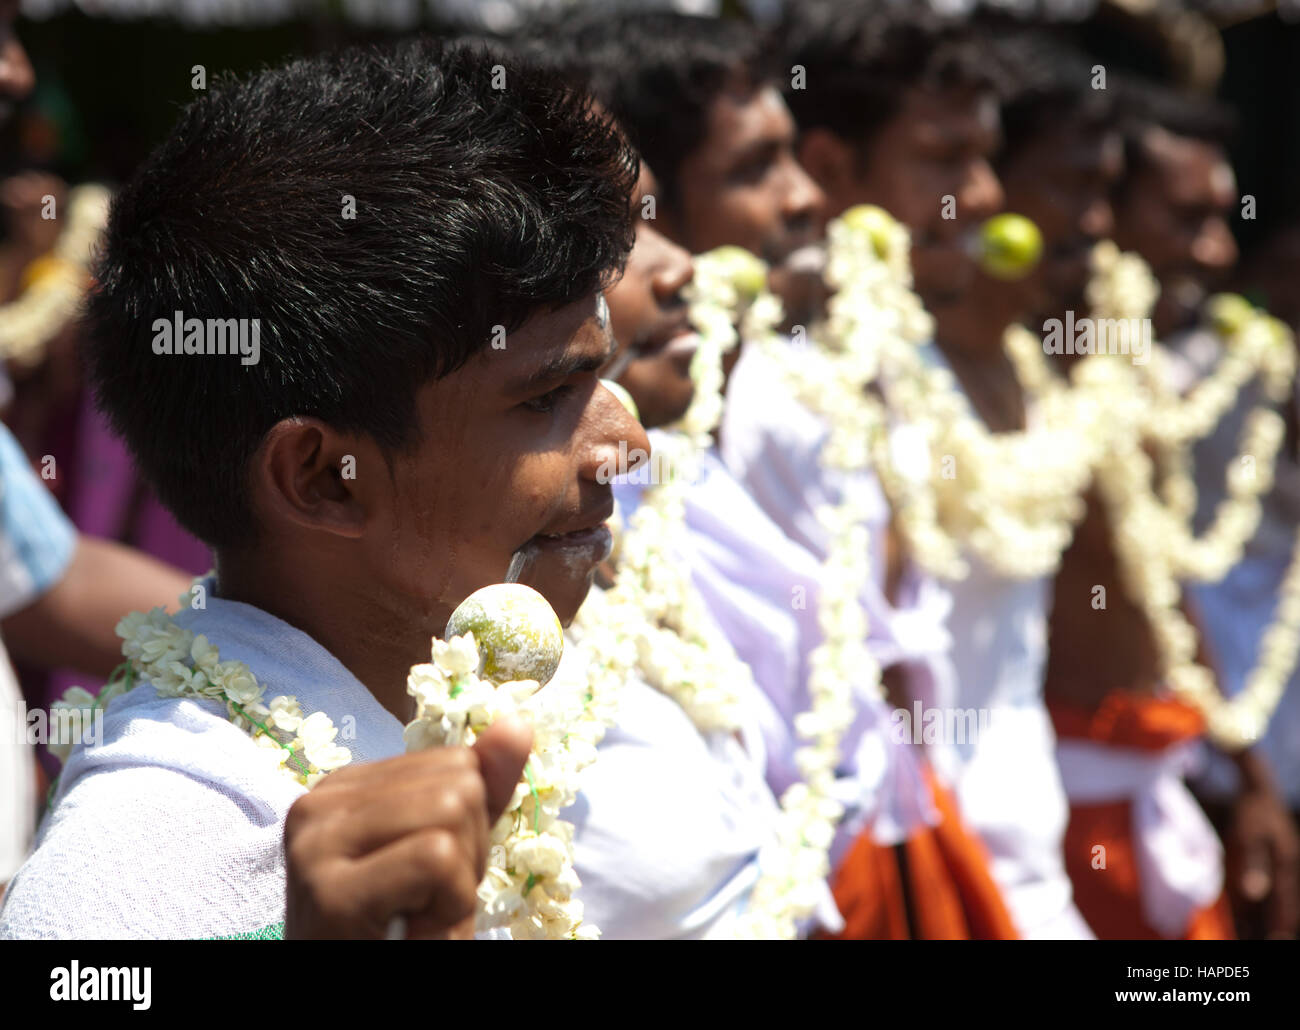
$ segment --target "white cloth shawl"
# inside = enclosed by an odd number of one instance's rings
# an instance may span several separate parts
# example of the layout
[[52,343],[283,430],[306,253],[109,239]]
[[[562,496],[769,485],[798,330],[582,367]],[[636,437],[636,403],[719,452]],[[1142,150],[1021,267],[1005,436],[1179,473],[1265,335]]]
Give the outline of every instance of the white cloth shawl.
[[[106,712],[102,745],[77,748],[70,757],[32,855],[19,871],[0,911],[0,938],[189,938],[274,934],[284,916],[283,821],[303,788],[263,765],[249,736],[229,723],[215,703],[161,698],[147,684],[114,701]],[[637,680],[626,685],[619,725],[608,734],[569,818],[577,825],[575,845],[586,915],[608,938],[697,937],[727,933],[727,920],[742,907],[757,876],[757,851],[770,838],[774,801],[737,741],[725,734],[703,739],[678,706]],[[257,608],[216,598],[210,589],[206,611],[185,611],[177,621],[208,636],[224,658],[245,661],[272,695],[296,694],[304,712],[325,711],[358,761],[382,760],[403,753],[402,725],[332,656],[305,634]]]
[[[704,454],[699,479],[691,485],[686,502],[686,531],[680,553],[716,624],[751,670],[759,691],[745,702],[757,718],[767,759],[767,780],[777,797],[801,777],[794,757],[801,743],[794,729],[795,718],[811,704],[807,684],[810,655],[824,640],[817,620],[822,563],[769,519],[724,466],[715,451]],[[875,684],[864,680],[853,684],[857,716],[843,743],[837,796],[847,810],[830,853],[835,864],[865,826],[880,843],[894,844],[910,835],[917,826],[938,819],[911,745],[893,732],[889,707],[874,693]],[[616,494],[626,519],[636,509],[643,486],[616,482]],[[873,625],[883,625],[879,609],[868,612]]]

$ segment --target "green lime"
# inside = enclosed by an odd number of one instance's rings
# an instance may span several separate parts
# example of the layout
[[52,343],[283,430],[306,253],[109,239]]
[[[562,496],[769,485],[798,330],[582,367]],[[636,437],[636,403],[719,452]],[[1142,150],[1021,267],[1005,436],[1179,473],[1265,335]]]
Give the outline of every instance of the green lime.
[[1210,297],[1206,302],[1205,310],[1211,325],[1220,336],[1230,337],[1239,332],[1251,320],[1256,316],[1256,309],[1245,297],[1234,293],[1219,293]]
[[884,259],[888,255],[897,223],[889,213],[879,206],[868,204],[860,204],[846,210],[840,217],[841,223],[855,233],[865,235],[879,258]]
[[1012,213],[1003,213],[987,220],[980,228],[978,259],[981,268],[990,275],[1005,280],[1019,279],[1028,274],[1038,262],[1042,249],[1042,237],[1036,225],[1026,217]]
[[483,659],[483,677],[497,683],[532,679],[543,685],[554,675],[563,652],[563,630],[557,615],[543,596],[532,588],[520,583],[503,583],[488,586],[475,591],[458,606],[449,620],[444,634],[446,639],[472,632]]
[[767,286],[767,270],[765,264],[757,257],[743,248],[732,245],[723,245],[697,257],[696,262],[707,262],[715,267],[720,275],[732,284],[745,300],[754,300]]

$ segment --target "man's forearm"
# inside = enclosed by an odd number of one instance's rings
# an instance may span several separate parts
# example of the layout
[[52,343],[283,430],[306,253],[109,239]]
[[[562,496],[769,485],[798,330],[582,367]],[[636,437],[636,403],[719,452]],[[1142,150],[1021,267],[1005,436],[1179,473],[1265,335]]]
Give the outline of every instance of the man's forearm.
[[174,610],[179,596],[188,588],[190,577],[181,571],[117,543],[81,535],[69,566],[60,580],[32,604],[0,622],[6,647],[16,659],[44,668],[71,667],[93,675],[106,676],[121,660],[121,642],[113,629],[127,611],[145,610],[161,604]]

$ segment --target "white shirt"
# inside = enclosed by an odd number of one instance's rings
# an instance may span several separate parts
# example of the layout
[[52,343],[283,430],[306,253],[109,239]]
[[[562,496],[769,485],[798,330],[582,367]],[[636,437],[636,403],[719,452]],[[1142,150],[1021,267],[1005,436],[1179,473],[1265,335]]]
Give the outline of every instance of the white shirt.
[[[966,555],[970,571],[965,579],[942,583],[953,599],[948,624],[952,639],[951,659],[956,671],[953,691],[937,705],[953,715],[953,732],[941,734],[936,764],[951,777],[965,821],[979,834],[991,856],[991,870],[1022,936],[1030,938],[1092,937],[1072,901],[1072,887],[1063,863],[1063,842],[1070,809],[1056,758],[1056,740],[1043,693],[1053,581],[1047,575],[1019,581],[1000,575],[973,554]],[[927,362],[948,367],[938,346],[927,344],[922,352]],[[1027,405],[1026,417],[1032,426],[1035,412]]]
[[[1221,675],[1220,688],[1228,698],[1239,693],[1258,662],[1261,639],[1275,616],[1278,593],[1300,530],[1300,466],[1282,450],[1276,462],[1273,488],[1261,499],[1261,525],[1245,547],[1243,558],[1217,583],[1189,585],[1189,591],[1200,612],[1211,652]],[[1242,428],[1249,412],[1261,402],[1262,392],[1254,379],[1242,388],[1235,403],[1212,433],[1195,446],[1194,456],[1198,501],[1195,532],[1203,533],[1226,494],[1226,469],[1238,456]],[[1299,663],[1256,750],[1267,760],[1290,807],[1300,810],[1300,667]],[[1212,334],[1201,330],[1175,340],[1171,364],[1176,388],[1184,391],[1212,370],[1222,356],[1222,347]],[[1240,777],[1233,762],[1219,752],[1206,748],[1206,767],[1199,784],[1209,793],[1222,799],[1234,795]]]
[[[801,743],[794,729],[795,718],[811,704],[807,683],[810,655],[823,640],[818,621],[821,563],[771,522],[713,452],[702,455],[700,476],[687,493],[685,534],[680,553],[715,623],[751,671],[757,691],[744,697],[746,707],[757,714],[767,758],[767,781],[776,797],[801,778],[795,758]],[[860,831],[869,824],[875,840],[894,844],[911,834],[917,825],[938,820],[911,745],[891,735],[890,708],[875,692],[876,684],[865,677],[853,685],[858,715],[843,741],[836,796],[847,808],[830,854],[835,865]],[[615,485],[620,507],[628,518],[639,502],[642,487],[624,482]]]
[[[268,770],[249,736],[229,723],[215,703],[160,698],[145,684],[107,706],[102,745],[74,749],[60,780],[53,809],[40,828],[35,851],[19,871],[0,911],[0,938],[188,938],[276,933],[284,917],[283,823],[289,808],[305,790],[284,775]],[[596,763],[585,770],[581,797],[564,815],[576,825],[575,848],[586,918],[609,937],[694,937],[724,934],[757,875],[757,850],[769,838],[774,804],[753,762],[729,734],[702,738],[676,705],[638,680],[625,686],[618,725],[607,734]],[[304,713],[329,713],[356,761],[375,761],[403,754],[402,725],[324,648],[295,628],[254,607],[220,599],[209,592],[206,611],[184,611],[176,622],[208,636],[223,658],[244,661],[272,695],[296,694]]]
[[[1060,851],[1068,812],[1054,756],[1054,739],[1041,694],[1046,642],[1047,581],[1025,584],[975,579],[959,585],[938,582],[912,564],[906,569],[896,608],[874,599],[869,608],[886,611],[887,635],[897,657],[907,661],[912,694],[923,710],[939,709],[953,728],[965,726],[960,709],[987,708],[986,729],[958,748],[952,734],[942,734],[928,754],[941,776],[954,786],[965,823],[979,833],[990,853],[992,873],[1023,936],[1089,936],[1074,906]],[[722,442],[726,462],[772,519],[824,556],[827,544],[815,516],[817,505],[839,496],[838,476],[824,469],[818,457],[829,431],[822,420],[782,392],[767,361],[747,350],[738,361],[729,386]],[[872,536],[882,544],[889,511],[882,491]],[[883,588],[884,550],[873,550],[877,595]],[[895,447],[917,444],[905,425],[894,429]],[[943,360],[931,345],[931,360]],[[815,360],[815,349],[800,357]],[[876,482],[869,469],[861,473]]]

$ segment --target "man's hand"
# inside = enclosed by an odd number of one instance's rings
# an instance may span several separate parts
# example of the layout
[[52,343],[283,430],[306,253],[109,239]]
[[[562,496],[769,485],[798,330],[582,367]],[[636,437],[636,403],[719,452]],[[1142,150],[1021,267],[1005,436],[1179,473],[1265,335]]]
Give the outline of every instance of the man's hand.
[[1232,807],[1232,814],[1225,838],[1227,888],[1234,907],[1240,911],[1256,910],[1262,916],[1264,933],[1269,937],[1295,938],[1300,927],[1300,838],[1290,814],[1273,785],[1271,776],[1258,757],[1246,752],[1236,759],[1242,774],[1242,788]]
[[293,805],[286,820],[284,843],[287,867],[285,938],[383,938],[393,917],[405,917],[407,938],[472,939],[478,887],[486,867],[490,830],[510,800],[531,750],[531,729],[517,720],[508,719],[494,725],[480,737],[474,748],[441,748],[339,769]]

